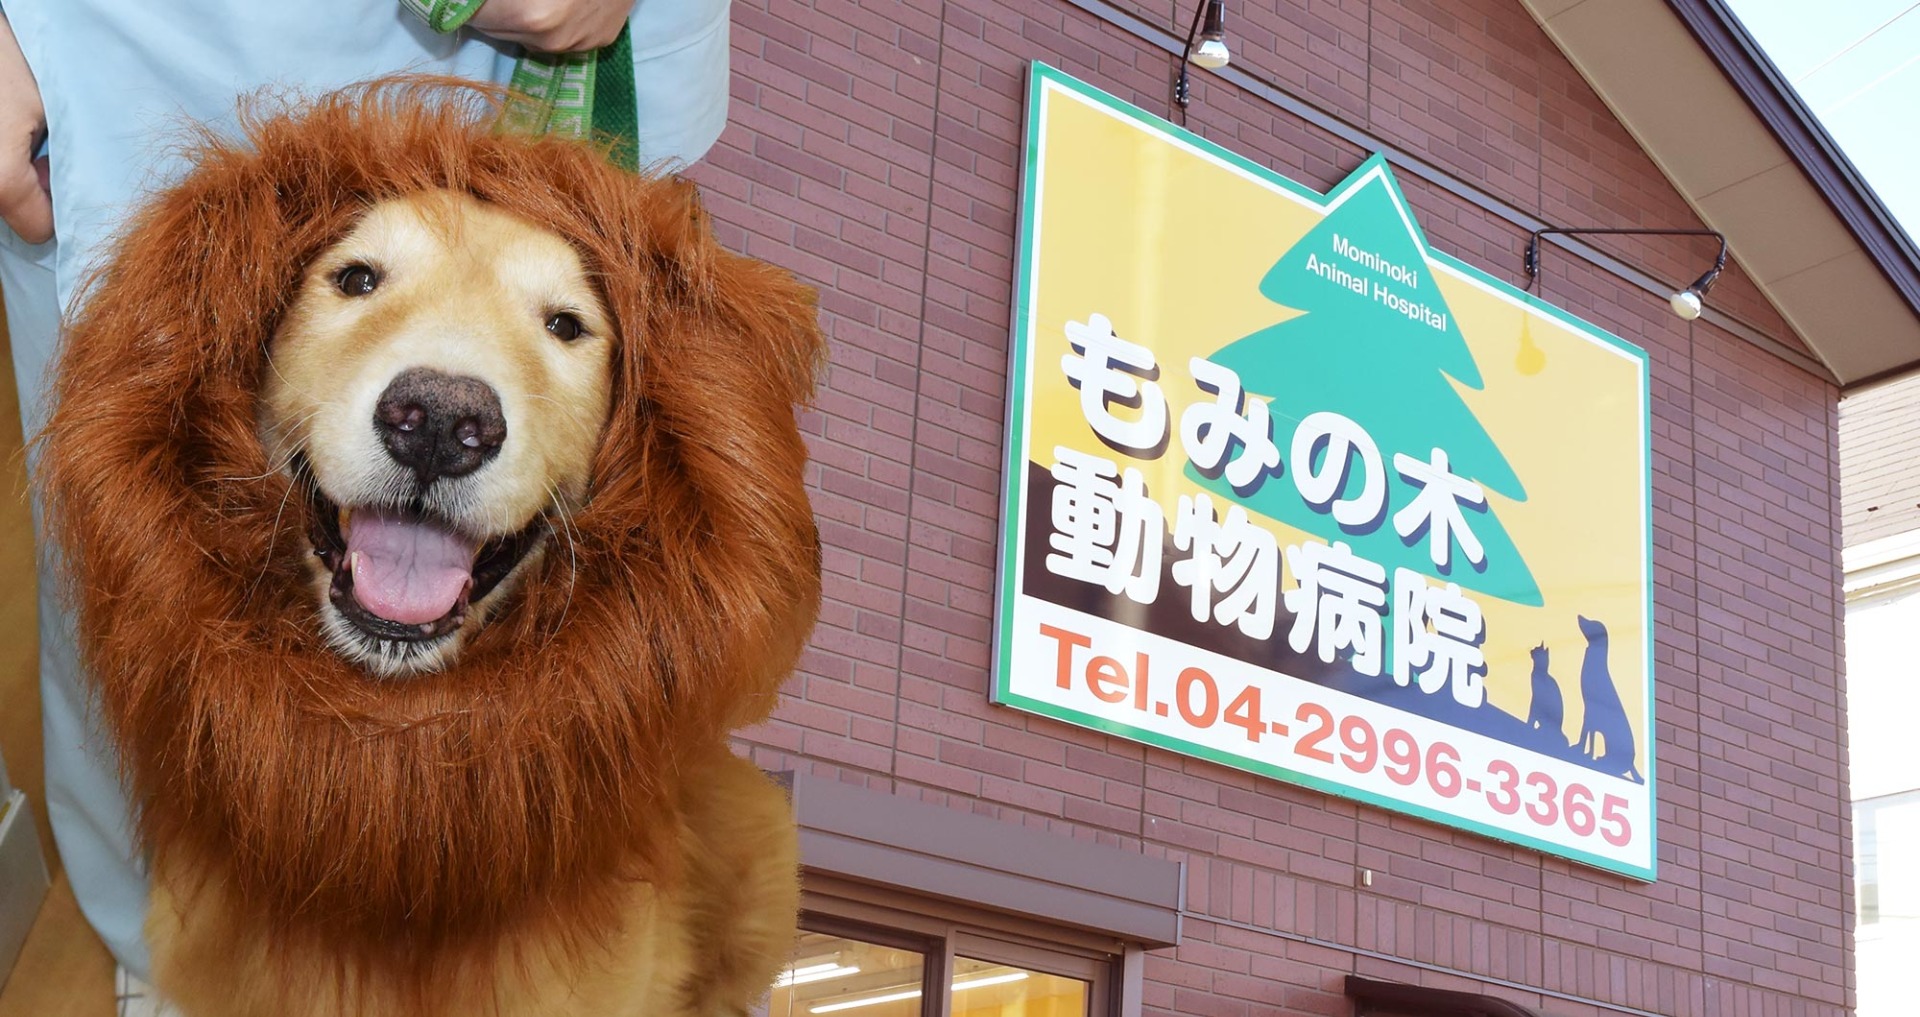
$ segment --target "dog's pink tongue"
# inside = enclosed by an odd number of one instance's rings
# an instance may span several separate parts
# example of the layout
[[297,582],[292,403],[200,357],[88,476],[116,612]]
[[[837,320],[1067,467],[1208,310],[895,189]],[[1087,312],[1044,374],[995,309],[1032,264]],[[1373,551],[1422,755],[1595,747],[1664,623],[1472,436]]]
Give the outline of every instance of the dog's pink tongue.
[[471,566],[477,545],[435,524],[377,510],[363,509],[352,514],[346,541],[353,578],[353,595],[361,606],[383,619],[406,624],[434,622],[452,610],[471,581]]

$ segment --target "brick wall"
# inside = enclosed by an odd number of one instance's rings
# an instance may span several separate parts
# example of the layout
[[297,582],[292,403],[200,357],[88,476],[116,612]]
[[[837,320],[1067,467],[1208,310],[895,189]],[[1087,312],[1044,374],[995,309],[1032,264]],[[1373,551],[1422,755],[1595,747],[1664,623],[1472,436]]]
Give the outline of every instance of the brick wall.
[[[1549,252],[1545,292],[1555,302],[1648,348],[1653,360],[1660,881],[1647,885],[1327,796],[986,704],[1024,66],[1035,57],[1163,114],[1175,59],[1091,5],[1057,0],[735,0],[733,124],[697,174],[729,245],[792,268],[818,286],[833,361],[815,408],[805,415],[828,582],[820,626],[774,720],[742,736],[762,766],[810,770],[1072,836],[1189,862],[1186,941],[1148,959],[1148,1011],[1211,1015],[1348,1013],[1340,982],[1347,972],[1494,993],[1559,1014],[1824,1015],[1849,1011],[1852,901],[1839,640],[1834,387],[1710,324],[1678,322],[1658,299],[1561,251]],[[1691,228],[1693,213],[1515,0],[1249,0],[1232,4],[1235,66],[1508,204],[1550,221]],[[1192,128],[1321,190],[1340,180],[1367,153],[1265,100],[1198,73]],[[1400,179],[1434,246],[1516,281],[1525,232],[1412,173]],[[1789,347],[1801,345],[1735,264],[1709,302]],[[1681,241],[1624,239],[1607,247],[1663,278],[1690,279],[1712,253]],[[1110,8],[1183,35],[1189,4],[1123,0]]]

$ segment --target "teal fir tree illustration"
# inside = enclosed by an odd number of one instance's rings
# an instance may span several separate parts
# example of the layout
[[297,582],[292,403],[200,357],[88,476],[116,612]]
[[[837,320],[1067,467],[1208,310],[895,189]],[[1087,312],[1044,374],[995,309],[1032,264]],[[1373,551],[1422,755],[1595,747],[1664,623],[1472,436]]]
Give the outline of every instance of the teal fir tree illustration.
[[[1260,292],[1274,303],[1303,313],[1221,347],[1207,359],[1237,373],[1247,398],[1268,398],[1274,440],[1285,459],[1279,474],[1236,488],[1232,474],[1186,467],[1188,475],[1211,491],[1330,542],[1345,541],[1354,554],[1392,570],[1404,567],[1483,594],[1535,607],[1542,603],[1540,589],[1488,498],[1480,505],[1460,504],[1460,516],[1484,555],[1476,563],[1456,531],[1441,537],[1452,542],[1447,566],[1434,565],[1427,528],[1404,536],[1394,520],[1424,489],[1396,469],[1396,453],[1427,464],[1436,448],[1444,451],[1449,472],[1511,500],[1525,500],[1526,490],[1498,446],[1462,399],[1458,387],[1483,388],[1482,376],[1425,259],[1426,245],[1381,156],[1373,157],[1330,194],[1326,218],[1284,253],[1260,282]],[[1307,464],[1289,455],[1298,425],[1315,413],[1333,413],[1357,423],[1378,447],[1386,493],[1384,507],[1368,519],[1339,519],[1327,504],[1311,505],[1284,473],[1306,469],[1325,475],[1329,452],[1349,456],[1346,478],[1333,500],[1361,498],[1368,480],[1359,451],[1338,440],[1311,445]]]

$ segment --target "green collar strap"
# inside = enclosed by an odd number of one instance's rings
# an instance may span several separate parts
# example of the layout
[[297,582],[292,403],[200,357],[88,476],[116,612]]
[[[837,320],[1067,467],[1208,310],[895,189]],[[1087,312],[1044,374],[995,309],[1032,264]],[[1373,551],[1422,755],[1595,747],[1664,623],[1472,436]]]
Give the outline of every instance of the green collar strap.
[[[516,66],[509,84],[510,95],[497,127],[502,130],[582,139],[597,138],[609,146],[608,156],[621,168],[637,169],[637,106],[630,26],[623,26],[615,42],[596,50],[563,54],[525,52]],[[400,0],[401,5],[421,18],[433,30],[444,34],[460,30],[487,0]]]

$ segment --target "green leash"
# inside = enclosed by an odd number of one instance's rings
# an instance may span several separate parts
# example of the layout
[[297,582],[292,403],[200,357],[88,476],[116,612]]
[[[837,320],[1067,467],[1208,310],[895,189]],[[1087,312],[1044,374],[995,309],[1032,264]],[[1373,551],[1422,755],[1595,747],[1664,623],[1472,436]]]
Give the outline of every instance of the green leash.
[[[597,50],[564,54],[525,53],[518,61],[509,84],[510,98],[497,126],[500,130],[580,139],[599,138],[609,144],[609,156],[616,165],[633,172],[637,169],[637,105],[630,26],[624,24],[615,42]],[[446,34],[459,30],[487,0],[399,0],[436,32]]]

